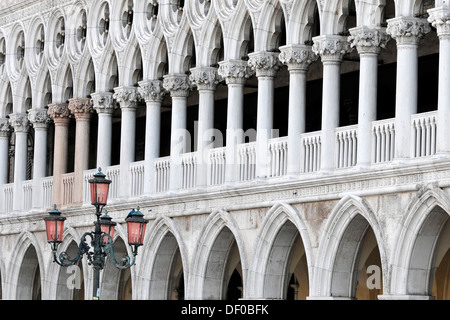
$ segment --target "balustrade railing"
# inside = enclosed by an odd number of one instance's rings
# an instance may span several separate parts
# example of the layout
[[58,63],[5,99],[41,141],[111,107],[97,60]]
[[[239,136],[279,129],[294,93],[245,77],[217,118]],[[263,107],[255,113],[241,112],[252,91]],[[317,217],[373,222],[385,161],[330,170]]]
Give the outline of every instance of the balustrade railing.
[[116,166],[111,166],[107,167],[104,173],[106,176],[106,178],[112,181],[108,192],[108,199],[114,199],[118,198],[119,194],[119,188],[123,186],[120,185],[120,165],[114,165]]
[[144,174],[145,166],[144,161],[138,161],[140,162],[135,162],[131,164],[129,169],[130,173],[130,179],[131,177],[130,186],[131,187],[130,194],[132,196],[138,196],[142,194],[143,194],[144,188]]
[[75,178],[74,173],[67,173],[62,175],[63,189],[63,195],[62,204],[64,205],[68,205],[73,203],[73,199],[74,183]]
[[180,189],[187,189],[192,188],[196,186],[197,168],[197,155],[196,151],[191,153],[187,153],[180,155],[181,165],[181,182]]
[[376,121],[372,123],[373,143],[373,148],[372,163],[379,163],[392,161],[394,156],[395,138],[395,119],[387,119],[383,120]]
[[44,208],[51,208],[53,205],[52,201],[53,187],[53,178],[51,175],[50,177],[46,177],[41,179],[42,187],[43,207]]
[[271,163],[270,166],[270,170],[269,177],[277,177],[285,175],[287,171],[288,143],[287,137],[282,137],[278,138],[274,138],[269,140],[269,155]]
[[[206,174],[208,186],[222,185],[225,181],[226,161],[226,147],[207,150],[207,165],[198,166],[198,152],[187,153],[180,155],[180,189],[196,188],[198,170],[207,170]],[[411,158],[432,156],[436,153],[437,127],[437,111],[413,115],[411,119]],[[387,119],[372,122],[372,163],[385,163],[393,160],[395,147],[395,119]],[[356,165],[358,139],[357,135],[358,129],[357,125],[337,128],[335,132],[335,169],[342,169]],[[118,198],[120,188],[128,187],[132,197],[143,195],[144,189],[145,160],[130,164],[127,174],[131,175],[129,186],[120,186],[120,165],[111,166],[103,170],[108,179],[112,180],[109,191],[109,200]],[[299,138],[301,152],[299,160],[303,173],[312,173],[320,170],[320,162],[322,150],[321,141],[321,131],[301,134]],[[36,186],[34,181],[24,181],[21,185],[23,197],[21,201],[22,210],[27,211],[33,207],[33,195],[42,197],[41,202],[44,208],[52,208],[53,177],[44,177]],[[287,169],[288,141],[287,137],[282,137],[268,140],[269,177],[280,177],[286,175]],[[248,181],[255,178],[256,160],[256,142],[239,144],[236,149],[237,155],[237,181]],[[154,159],[153,165],[154,191],[160,193],[168,191],[170,182],[171,156]],[[62,206],[69,205],[73,203],[74,183],[74,173],[62,174]],[[14,195],[14,183],[2,185],[2,202],[0,206],[0,211],[9,212],[13,211]],[[90,199],[89,181],[98,170],[91,169],[84,172],[83,195],[83,204],[90,204]],[[38,190],[32,189],[38,186]]]
[[209,161],[208,166],[208,185],[219,185],[224,183],[225,179],[226,157],[226,147],[219,148],[211,149],[208,151],[208,157]]
[[341,127],[337,128],[335,131],[336,140],[335,151],[336,156],[335,165],[336,168],[347,168],[356,165],[357,157],[357,125],[351,125],[353,126]]
[[304,173],[314,172],[320,169],[321,145],[321,131],[317,132],[306,133],[301,135],[302,156],[301,157],[303,165],[302,168]]
[[12,211],[13,209],[14,186],[14,183],[9,183],[11,184],[5,184],[3,187],[3,211],[4,213],[8,213]]
[[170,173],[170,156],[166,156],[168,157],[164,157],[156,159],[154,163],[154,170],[155,192],[159,193],[167,191],[169,189]]
[[28,211],[32,208],[33,194],[33,181],[31,180],[27,180],[22,182],[22,193],[23,191],[22,198],[22,210],[27,211]]
[[251,180],[255,178],[256,164],[256,142],[249,142],[251,143],[241,144],[237,146],[238,161],[237,166],[238,164],[238,181],[244,181]]
[[411,117],[411,149],[412,147],[411,154],[412,158],[430,156],[436,154],[436,137],[437,129],[436,120],[437,112],[431,112],[416,114]]

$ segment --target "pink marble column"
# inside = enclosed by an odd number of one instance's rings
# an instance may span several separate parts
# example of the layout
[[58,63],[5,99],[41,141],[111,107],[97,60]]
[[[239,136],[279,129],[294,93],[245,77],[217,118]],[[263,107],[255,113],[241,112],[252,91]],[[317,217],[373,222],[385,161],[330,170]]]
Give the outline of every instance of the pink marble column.
[[70,99],[68,108],[75,118],[76,122],[75,150],[74,169],[74,182],[73,205],[81,205],[83,201],[83,193],[84,171],[88,169],[89,155],[90,120],[93,112],[94,112],[92,100],[88,98],[79,98],[75,99]]
[[61,104],[55,104],[49,105],[48,112],[49,116],[53,119],[55,128],[53,174],[53,187],[52,202],[59,207],[63,204],[63,192],[62,176],[67,170],[68,139],[68,132],[71,115],[67,104],[63,103]]

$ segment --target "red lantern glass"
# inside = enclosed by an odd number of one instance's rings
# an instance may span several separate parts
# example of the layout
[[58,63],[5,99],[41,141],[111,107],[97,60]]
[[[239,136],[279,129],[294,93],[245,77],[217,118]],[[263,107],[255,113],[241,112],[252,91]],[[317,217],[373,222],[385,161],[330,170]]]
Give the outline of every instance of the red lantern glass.
[[[115,229],[116,223],[112,221],[112,218],[108,215],[106,210],[105,215],[103,215],[100,219],[100,225],[101,231],[105,233],[110,235],[111,238],[113,238]],[[109,238],[106,236],[104,236],[103,239],[104,244],[107,244]]]
[[143,243],[146,227],[148,220],[144,219],[142,214],[139,210],[136,212],[132,211],[125,220],[127,222],[128,236],[128,241],[129,245],[141,246]]
[[104,206],[107,204],[107,200],[109,188],[109,184],[111,183],[111,180],[109,180],[105,179],[105,175],[101,172],[101,168],[99,168],[99,171],[95,174],[93,179],[89,179],[88,182],[90,183],[91,199],[91,204],[94,205],[99,205]]
[[45,220],[47,236],[47,240],[49,243],[53,243],[58,244],[62,242],[63,235],[64,229],[64,222],[66,218],[61,216],[61,212],[60,212],[56,209],[56,205],[55,205],[53,210],[49,212],[49,216],[45,217],[44,220]]

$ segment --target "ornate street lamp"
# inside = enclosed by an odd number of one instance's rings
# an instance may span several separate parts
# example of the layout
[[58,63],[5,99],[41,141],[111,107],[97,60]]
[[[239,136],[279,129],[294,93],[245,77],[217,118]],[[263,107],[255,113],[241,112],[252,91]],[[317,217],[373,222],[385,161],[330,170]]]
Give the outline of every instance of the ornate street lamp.
[[[126,269],[134,265],[137,253],[138,247],[142,245],[148,220],[144,219],[143,215],[139,210],[139,206],[136,213],[133,209],[125,220],[127,223],[129,244],[132,248],[132,259],[127,255],[121,258],[119,262],[115,258],[112,239],[116,225],[105,209],[105,214],[101,216],[102,209],[107,203],[108,190],[111,180],[107,180],[99,168],[93,179],[89,179],[91,195],[91,202],[96,208],[96,215],[95,230],[91,232],[87,232],[81,237],[78,252],[75,258],[71,259],[65,251],[61,253],[57,256],[58,245],[62,243],[65,217],[61,216],[61,212],[57,211],[56,204],[52,211],[49,211],[49,216],[44,218],[46,224],[47,236],[47,241],[51,244],[54,260],[60,266],[67,267],[75,264],[81,259],[83,255],[87,256],[88,262],[94,269],[93,299],[99,300],[99,278],[100,270],[103,270],[105,265],[105,257],[108,256],[116,267],[120,269]],[[85,239],[90,237],[90,243]]]

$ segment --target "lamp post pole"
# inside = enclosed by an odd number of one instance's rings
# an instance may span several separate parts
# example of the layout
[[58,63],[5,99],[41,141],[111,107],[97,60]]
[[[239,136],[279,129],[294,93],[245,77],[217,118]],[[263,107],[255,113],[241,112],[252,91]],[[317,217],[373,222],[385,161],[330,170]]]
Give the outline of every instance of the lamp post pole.
[[[94,175],[94,178],[89,180],[91,191],[91,202],[96,208],[96,221],[94,231],[85,233],[81,238],[78,252],[75,258],[71,259],[66,252],[62,252],[57,256],[58,247],[62,242],[65,217],[61,216],[61,212],[57,211],[56,204],[53,210],[49,212],[49,216],[44,218],[46,225],[47,237],[47,241],[51,244],[54,260],[59,265],[64,267],[75,265],[85,254],[88,260],[88,264],[92,266],[94,270],[93,289],[93,299],[98,301],[100,294],[99,295],[100,281],[100,271],[105,267],[105,257],[107,256],[118,269],[126,269],[134,265],[139,245],[143,245],[143,240],[148,220],[143,218],[143,214],[139,210],[139,206],[137,211],[132,210],[125,220],[127,222],[128,234],[128,242],[132,249],[132,259],[127,255],[121,258],[119,262],[115,259],[112,239],[116,223],[112,221],[105,210],[105,215],[101,216],[102,210],[106,204],[110,181],[106,179],[99,167],[99,172]],[[92,238],[89,243],[86,239],[87,237]]]

